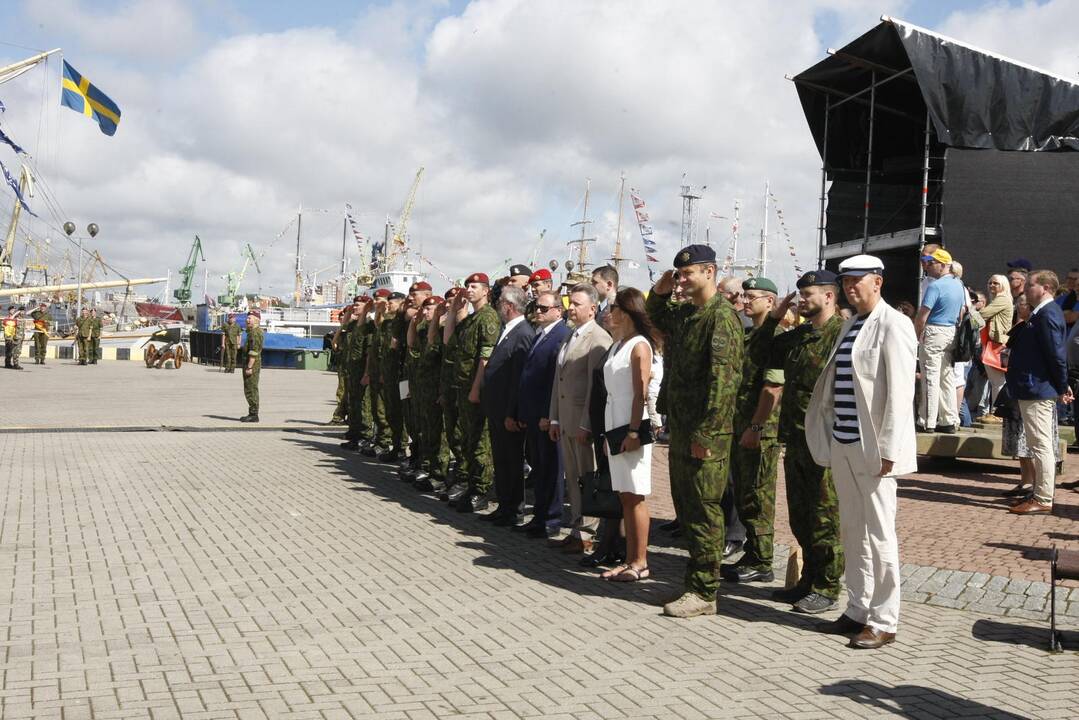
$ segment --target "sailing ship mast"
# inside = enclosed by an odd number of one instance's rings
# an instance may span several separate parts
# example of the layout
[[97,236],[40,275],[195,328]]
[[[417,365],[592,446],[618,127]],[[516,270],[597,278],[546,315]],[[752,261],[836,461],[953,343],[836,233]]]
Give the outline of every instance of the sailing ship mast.
[[298,208],[297,223],[296,251],[295,258],[295,281],[293,297],[293,305],[299,308],[301,300],[303,287],[303,280],[301,260],[301,242],[302,220],[302,202]]
[[622,231],[623,215],[625,180],[625,175],[624,171],[621,175],[620,189],[618,199],[618,215],[614,248],[610,261],[618,272],[621,273],[622,265],[625,261],[622,255]]
[[764,210],[764,215],[760,239],[758,262],[757,269],[758,273],[758,277],[764,277],[766,272],[767,255],[768,220],[769,212],[770,188],[769,181],[765,180]]
[[574,270],[581,274],[586,274],[589,267],[588,262],[587,244],[591,242],[595,242],[596,237],[587,237],[587,230],[592,221],[588,219],[588,207],[590,195],[590,179],[586,179],[586,188],[583,207],[582,220],[571,224],[571,227],[575,227],[580,226],[581,232],[581,236],[576,240],[570,241],[567,245],[577,245],[577,258]]

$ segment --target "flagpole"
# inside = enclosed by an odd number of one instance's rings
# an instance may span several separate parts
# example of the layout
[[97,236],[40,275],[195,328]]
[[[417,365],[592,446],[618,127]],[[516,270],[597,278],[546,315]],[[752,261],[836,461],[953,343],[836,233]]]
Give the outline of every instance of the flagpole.
[[0,69],[0,84],[12,79],[20,75],[51,55],[61,52],[60,47],[55,49],[40,53],[31,57],[4,67]]

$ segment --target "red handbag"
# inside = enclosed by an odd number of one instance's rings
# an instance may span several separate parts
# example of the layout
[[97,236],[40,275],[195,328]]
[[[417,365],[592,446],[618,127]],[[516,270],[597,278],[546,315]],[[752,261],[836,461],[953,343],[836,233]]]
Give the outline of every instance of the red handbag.
[[1002,359],[1001,354],[1005,347],[1003,343],[996,342],[989,339],[989,330],[988,324],[981,329],[982,351],[981,358],[983,365],[1002,371],[1006,370],[1006,364]]

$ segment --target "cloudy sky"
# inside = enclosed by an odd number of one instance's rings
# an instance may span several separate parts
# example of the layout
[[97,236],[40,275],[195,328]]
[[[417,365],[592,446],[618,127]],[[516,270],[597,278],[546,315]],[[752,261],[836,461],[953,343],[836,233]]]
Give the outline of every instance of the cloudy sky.
[[[50,242],[56,264],[67,241],[56,230],[64,219],[103,228],[91,246],[127,276],[161,276],[182,266],[195,233],[204,240],[211,295],[221,291],[221,274],[238,268],[245,242],[262,255],[262,273],[244,285],[283,295],[291,291],[297,207],[304,205],[303,266],[328,278],[341,253],[343,204],[352,203],[362,232],[380,237],[386,215],[397,216],[417,168],[426,167],[410,227],[413,244],[449,277],[504,270],[506,262],[565,260],[587,178],[591,178],[597,255],[609,256],[614,242],[620,172],[648,203],[665,267],[678,246],[682,177],[703,190],[701,231],[711,213],[729,217],[736,199],[742,204],[742,257],[754,252],[763,213],[763,185],[769,180],[803,268],[814,265],[819,161],[787,73],[797,73],[876,24],[881,13],[892,15],[1072,78],[1079,70],[1073,30],[1079,23],[1079,0],[1032,2],[802,0],[735,2],[701,1],[461,0],[278,2],[243,0],[26,0],[0,18],[0,65],[23,58],[34,49],[63,48],[65,59],[115,100],[124,113],[116,136],[107,138],[92,122],[58,105],[60,63],[56,60],[0,87],[3,129],[28,149],[55,205],[39,197],[30,203],[43,217],[25,227]],[[781,287],[793,285],[794,273],[785,238],[772,236],[770,273]],[[627,201],[624,255],[643,262],[643,251]],[[724,255],[730,233],[729,219],[711,220],[711,238]],[[15,154],[0,146],[0,160],[17,169]],[[13,196],[2,188],[3,223]],[[439,289],[446,284],[435,269],[424,265]],[[356,242],[346,243],[351,263],[358,264]],[[644,285],[644,271],[630,272],[629,282]]]

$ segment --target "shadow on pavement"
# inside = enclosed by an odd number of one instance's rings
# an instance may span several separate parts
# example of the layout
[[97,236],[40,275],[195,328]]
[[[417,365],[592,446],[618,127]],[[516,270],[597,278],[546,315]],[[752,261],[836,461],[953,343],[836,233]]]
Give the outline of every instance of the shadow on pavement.
[[1048,563],[1050,559],[1051,549],[1010,543],[996,542],[987,542],[982,546],[1008,550],[1020,553],[1023,559],[1032,561]]
[[[980,619],[975,622],[972,628],[972,636],[976,639],[980,640],[1027,646],[1038,650],[1049,651],[1049,625],[1047,621],[1044,627],[1033,627],[987,619]],[[1063,636],[1067,640],[1070,633],[1066,630]],[[1069,649],[1069,643],[1065,642],[1064,648]]]
[[[938,480],[926,480],[911,478],[901,478],[899,482],[898,495],[902,498],[932,502],[941,502],[998,509],[1008,509],[1007,499],[1001,496],[999,490],[989,487],[981,488],[969,485],[952,484]],[[991,501],[974,499],[970,496],[994,499]]]
[[1026,720],[1024,716],[1019,715],[935,689],[916,685],[901,685],[890,687],[871,681],[852,680],[833,683],[820,688],[820,694],[844,697],[862,705],[903,717],[917,718],[930,717],[981,717],[1005,720]]

